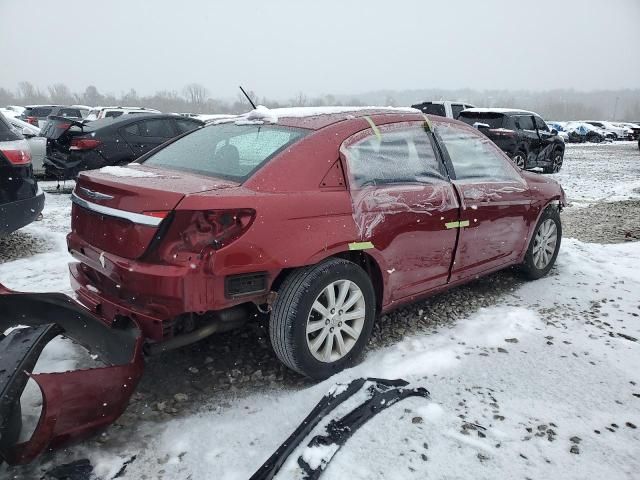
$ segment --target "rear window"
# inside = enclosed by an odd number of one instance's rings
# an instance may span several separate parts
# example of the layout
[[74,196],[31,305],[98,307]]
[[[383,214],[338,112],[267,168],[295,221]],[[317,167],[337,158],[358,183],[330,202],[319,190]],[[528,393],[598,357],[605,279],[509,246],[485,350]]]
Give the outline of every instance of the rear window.
[[40,117],[46,117],[52,113],[53,108],[49,107],[33,107],[35,108],[28,109],[27,115],[30,116],[42,118]]
[[209,126],[195,131],[170,144],[145,160],[144,164],[181,170],[243,182],[272,157],[307,134],[307,130],[273,125],[245,125],[224,124]]
[[123,113],[122,111],[106,111],[104,118],[115,118],[120,116],[124,114]]
[[10,141],[19,139],[21,136],[19,135],[13,130],[8,122],[0,112],[0,141]]
[[488,124],[490,128],[502,128],[504,125],[504,115],[499,113],[481,112],[467,112],[463,111],[457,119],[472,126],[476,123],[481,123]]
[[416,108],[427,114],[431,114],[441,116],[446,116],[446,112],[444,104],[423,103],[423,104],[414,105],[413,108]]

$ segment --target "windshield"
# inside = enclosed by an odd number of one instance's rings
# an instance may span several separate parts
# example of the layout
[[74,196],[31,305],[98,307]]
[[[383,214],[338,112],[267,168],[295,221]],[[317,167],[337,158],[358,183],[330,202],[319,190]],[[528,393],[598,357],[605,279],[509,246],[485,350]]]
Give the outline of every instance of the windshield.
[[502,128],[504,123],[504,115],[498,113],[480,112],[462,112],[457,119],[472,126],[476,123],[481,123],[488,124],[490,128]]
[[300,139],[306,134],[308,130],[272,125],[247,125],[223,124],[213,125],[199,129],[172,143],[148,158],[144,163],[148,165],[152,165],[181,170],[243,182],[273,156]]

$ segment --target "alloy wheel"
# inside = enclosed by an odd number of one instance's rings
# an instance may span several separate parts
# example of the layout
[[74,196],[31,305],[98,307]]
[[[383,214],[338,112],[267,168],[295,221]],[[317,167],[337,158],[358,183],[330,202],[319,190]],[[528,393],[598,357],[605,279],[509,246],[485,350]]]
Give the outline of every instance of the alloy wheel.
[[313,357],[322,362],[330,363],[341,359],[354,347],[362,332],[365,323],[366,313],[366,305],[363,293],[356,283],[349,280],[338,280],[326,286],[314,301],[307,319],[306,331],[307,343],[309,350]]
[[553,158],[553,164],[552,168],[553,173],[556,173],[560,171],[562,165],[562,161],[563,159],[561,154],[560,153],[556,153]]
[[546,219],[539,227],[535,235],[533,249],[533,263],[537,269],[542,270],[548,266],[552,259],[556,248],[558,237],[556,223],[551,219]]

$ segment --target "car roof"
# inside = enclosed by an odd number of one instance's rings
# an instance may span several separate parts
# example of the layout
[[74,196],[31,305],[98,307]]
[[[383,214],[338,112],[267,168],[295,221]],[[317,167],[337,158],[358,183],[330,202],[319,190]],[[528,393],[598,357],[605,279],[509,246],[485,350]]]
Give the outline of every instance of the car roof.
[[197,119],[183,117],[173,114],[152,113],[142,114],[133,116],[125,115],[117,117],[104,118],[88,122],[84,124],[84,131],[94,131],[104,127],[117,126],[135,122],[144,119],[159,119],[172,118],[190,121],[197,123],[203,124],[205,123]]
[[[276,124],[285,126],[317,130],[339,122],[350,120],[367,116],[387,115],[406,116],[405,121],[424,119],[424,114],[416,109],[408,107],[377,107],[373,106],[363,107],[337,106],[333,107],[297,107],[255,110],[247,114],[211,122],[212,124],[229,123],[236,121],[247,122],[260,119],[252,116],[254,112],[262,113],[277,118]],[[269,124],[268,117],[264,117]]]
[[463,111],[462,113],[496,113],[508,115],[512,114],[539,115],[534,112],[529,111],[520,109],[502,108],[481,108],[473,107],[475,108],[470,108]]

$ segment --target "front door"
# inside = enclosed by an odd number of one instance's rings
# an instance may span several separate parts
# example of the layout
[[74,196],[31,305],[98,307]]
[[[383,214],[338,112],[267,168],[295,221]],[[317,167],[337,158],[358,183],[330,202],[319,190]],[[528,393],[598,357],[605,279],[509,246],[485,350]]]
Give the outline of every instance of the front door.
[[456,124],[440,123],[436,129],[436,133],[443,145],[453,170],[454,184],[460,197],[461,209],[459,226],[460,236],[451,274],[451,282],[475,276],[513,262],[522,252],[528,232],[526,220],[531,201],[527,184],[517,169],[502,152],[488,139],[469,127]]
[[458,221],[459,205],[452,185],[439,158],[434,151],[431,134],[426,132],[421,122],[406,122],[382,126],[374,131],[369,129],[359,133],[346,140],[340,151],[347,167],[355,221],[360,242],[370,242],[382,256],[383,275],[390,290],[387,298],[391,301],[422,293],[447,283],[457,235],[456,229],[447,229],[445,225]]

